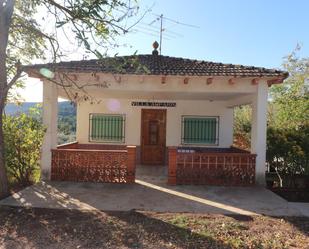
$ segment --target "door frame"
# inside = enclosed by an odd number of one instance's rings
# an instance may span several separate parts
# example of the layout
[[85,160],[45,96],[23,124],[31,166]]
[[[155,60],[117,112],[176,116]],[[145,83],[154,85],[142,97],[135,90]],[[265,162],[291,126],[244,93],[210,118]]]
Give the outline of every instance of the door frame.
[[[165,119],[164,128],[165,132],[164,147],[164,159],[162,163],[158,164],[152,164],[155,165],[165,165],[166,161],[166,146],[167,134],[166,130],[167,124],[167,109],[148,108],[142,108],[141,111],[141,116],[140,123],[141,121],[140,138],[140,158],[141,164],[145,164],[143,162],[143,126],[143,112],[146,111],[159,111],[164,113]],[[145,165],[147,165],[146,163]]]

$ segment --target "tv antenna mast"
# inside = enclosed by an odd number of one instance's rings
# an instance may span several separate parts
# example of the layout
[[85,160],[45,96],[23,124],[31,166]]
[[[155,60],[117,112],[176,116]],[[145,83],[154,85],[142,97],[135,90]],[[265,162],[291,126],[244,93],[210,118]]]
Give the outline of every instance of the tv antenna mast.
[[[137,28],[142,30],[138,30],[136,31],[141,32],[150,35],[156,35],[153,33],[157,33],[157,29],[159,28],[159,42],[159,52],[161,56],[163,37],[163,31],[166,38],[176,38],[181,37],[184,35],[171,31],[164,27],[164,22],[168,22],[174,24],[173,26],[175,25],[179,25],[188,27],[193,28],[198,28],[200,27],[192,24],[190,24],[181,22],[167,17],[163,16],[163,14],[157,15],[159,14],[152,14],[157,17],[156,18],[148,24],[142,24],[144,25]],[[154,26],[153,24],[157,23],[158,21],[159,23],[159,27]]]
[[160,17],[160,35],[159,50],[161,56],[161,52],[162,40],[163,26],[163,14],[161,14]]

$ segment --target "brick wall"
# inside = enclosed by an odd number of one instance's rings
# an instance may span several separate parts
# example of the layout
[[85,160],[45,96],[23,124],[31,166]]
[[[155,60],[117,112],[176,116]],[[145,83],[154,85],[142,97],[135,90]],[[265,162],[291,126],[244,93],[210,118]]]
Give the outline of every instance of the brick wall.
[[135,146],[118,147],[107,145],[97,145],[91,144],[91,146],[79,144],[77,145],[70,145],[66,147],[61,147],[52,151],[52,158],[51,179],[58,181],[76,181],[99,182],[122,183],[135,183],[136,150]]
[[199,151],[197,152],[193,149],[185,148],[187,149],[172,147],[169,150],[169,170],[168,183],[172,185],[179,184],[199,185],[198,184],[226,186],[249,186],[255,184],[255,161],[256,155],[248,153],[249,152],[233,149],[229,150],[229,148],[223,149],[222,152],[210,150]]

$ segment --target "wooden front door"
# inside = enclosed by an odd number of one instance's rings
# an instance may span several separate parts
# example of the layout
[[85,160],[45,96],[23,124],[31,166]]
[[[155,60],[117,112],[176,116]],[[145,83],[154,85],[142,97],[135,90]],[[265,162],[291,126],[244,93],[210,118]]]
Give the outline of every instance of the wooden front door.
[[147,164],[149,165],[154,164],[159,165],[163,165],[165,160],[166,135],[166,110],[162,109],[142,109],[141,126],[141,160],[142,164]]

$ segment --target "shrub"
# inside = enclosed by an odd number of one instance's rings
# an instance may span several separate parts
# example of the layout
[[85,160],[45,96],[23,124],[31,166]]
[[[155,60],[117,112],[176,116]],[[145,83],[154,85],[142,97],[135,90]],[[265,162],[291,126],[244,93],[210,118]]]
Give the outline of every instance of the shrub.
[[14,180],[18,185],[27,185],[37,181],[39,177],[40,159],[40,151],[43,139],[45,129],[44,128],[39,117],[38,109],[33,109],[27,114],[23,113],[15,116],[4,116],[4,126],[5,160],[7,170],[9,178]]
[[269,168],[271,172],[277,172],[279,175],[279,177],[285,175],[293,176],[298,175],[309,175],[309,124],[306,124],[297,129],[295,128],[288,128],[286,129],[269,127],[267,134],[267,151],[266,158]]

